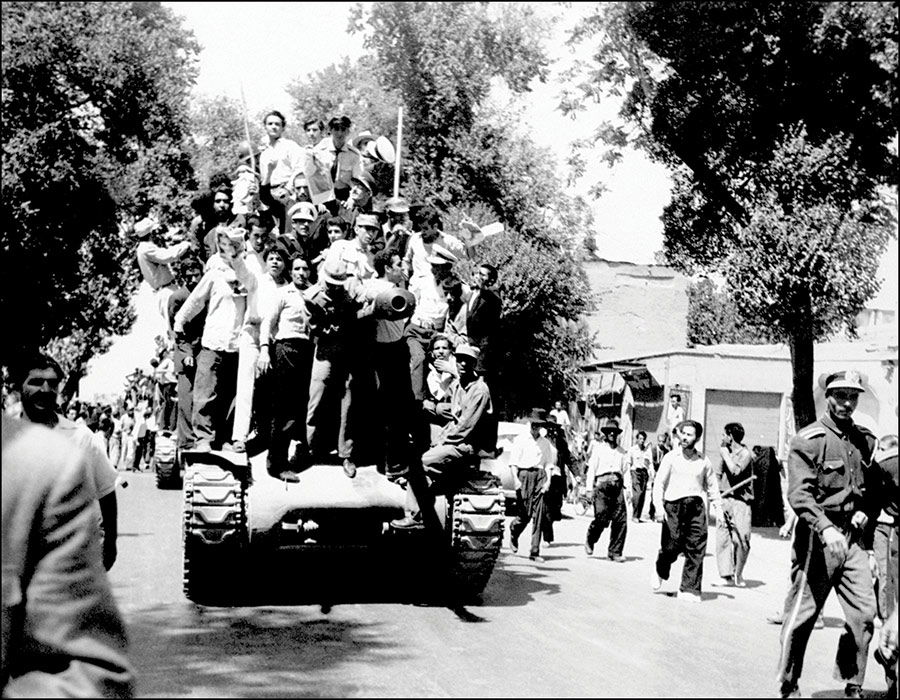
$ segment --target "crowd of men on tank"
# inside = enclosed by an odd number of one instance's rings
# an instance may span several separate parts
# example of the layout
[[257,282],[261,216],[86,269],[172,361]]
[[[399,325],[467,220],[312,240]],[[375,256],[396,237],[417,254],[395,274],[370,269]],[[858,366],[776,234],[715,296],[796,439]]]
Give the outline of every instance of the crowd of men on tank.
[[[143,277],[152,289],[174,344],[177,406],[174,421],[178,447],[202,451],[218,449],[255,453],[268,449],[267,466],[272,477],[295,483],[308,465],[336,461],[352,479],[359,465],[375,465],[395,481],[409,484],[409,518],[395,522],[396,527],[421,527],[417,498],[427,497],[427,486],[496,447],[496,415],[490,390],[494,339],[501,312],[497,269],[473,253],[479,227],[470,221],[458,237],[445,230],[441,211],[428,203],[411,202],[378,189],[379,168],[391,167],[396,156],[390,140],[364,130],[351,139],[351,120],[336,115],[326,125],[314,118],[303,124],[311,143],[304,147],[284,135],[285,117],[275,110],[263,118],[267,141],[259,150],[248,143],[236,144],[241,163],[235,171],[212,177],[208,194],[195,202],[196,214],[183,241],[166,241],[158,221],[149,216],[126,228],[137,241],[136,254]],[[410,464],[424,466],[427,476],[421,479],[409,473]]]

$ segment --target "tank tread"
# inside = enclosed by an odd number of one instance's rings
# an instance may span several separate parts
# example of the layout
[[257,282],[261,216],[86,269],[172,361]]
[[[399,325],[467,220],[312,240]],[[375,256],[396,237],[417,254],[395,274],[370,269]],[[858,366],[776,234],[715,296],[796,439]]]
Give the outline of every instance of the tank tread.
[[468,596],[478,595],[484,590],[490,578],[502,545],[504,522],[504,495],[499,485],[493,484],[476,492],[464,492],[454,494],[451,521],[452,578],[457,591]]
[[176,443],[171,433],[163,431],[156,434],[154,454],[154,468],[156,476],[156,484],[158,489],[177,489],[182,487],[176,452]]
[[204,465],[197,467],[188,467],[184,480],[184,524],[183,533],[184,555],[184,592],[188,598],[198,603],[235,601],[233,587],[241,570],[241,557],[245,550],[247,519],[244,486],[229,472],[211,465]]

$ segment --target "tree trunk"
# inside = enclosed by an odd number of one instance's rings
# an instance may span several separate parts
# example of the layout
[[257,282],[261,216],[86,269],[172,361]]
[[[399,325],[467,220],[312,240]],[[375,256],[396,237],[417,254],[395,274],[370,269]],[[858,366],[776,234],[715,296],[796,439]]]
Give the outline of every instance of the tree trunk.
[[[791,355],[793,382],[793,389],[792,394],[795,426],[798,431],[813,422],[816,418],[813,394],[814,380],[814,344],[811,324],[807,321],[794,325],[790,332],[789,341]],[[803,318],[810,318],[807,314]]]

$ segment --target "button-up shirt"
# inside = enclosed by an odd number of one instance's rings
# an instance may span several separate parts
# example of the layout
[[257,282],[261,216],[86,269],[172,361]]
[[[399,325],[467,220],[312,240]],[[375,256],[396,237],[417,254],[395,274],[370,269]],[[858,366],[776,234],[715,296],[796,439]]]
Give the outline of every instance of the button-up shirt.
[[341,185],[349,188],[352,177],[361,177],[363,173],[362,161],[360,152],[349,143],[345,143],[339,152],[335,147],[332,136],[326,136],[315,147],[315,158],[330,171],[334,168],[335,158],[337,158],[337,171],[334,178],[334,185]]
[[[273,144],[269,144],[260,154],[260,170],[263,180],[263,184],[268,184],[275,187],[289,183],[292,177],[303,169],[305,158],[305,150],[294,141],[282,136]],[[274,168],[270,174],[269,169],[271,163],[274,163]]]
[[237,352],[239,337],[245,315],[247,294],[246,284],[250,281],[250,275],[241,258],[235,260],[233,269],[216,254],[211,260],[207,270],[197,285],[176,315],[174,326],[176,332],[183,331],[185,323],[199,313],[204,306],[208,307],[201,343],[204,348],[221,352]]
[[276,340],[295,339],[309,339],[309,322],[310,316],[304,296],[304,290],[299,289],[293,284],[288,284],[277,290],[273,303],[269,309],[261,325],[260,336],[260,344],[270,344],[272,339]]
[[346,265],[347,272],[361,281],[374,277],[375,270],[370,261],[369,255],[361,246],[358,237],[350,240],[342,239],[336,241],[330,245],[326,256],[330,260],[338,259]]
[[510,466],[520,469],[545,469],[553,466],[553,452],[551,444],[546,437],[540,436],[535,440],[530,431],[519,435],[514,439],[511,449],[509,461]]
[[640,446],[636,444],[629,449],[628,454],[629,465],[631,469],[641,469],[649,471],[652,465],[652,448],[649,444],[645,444],[644,448],[640,448]]

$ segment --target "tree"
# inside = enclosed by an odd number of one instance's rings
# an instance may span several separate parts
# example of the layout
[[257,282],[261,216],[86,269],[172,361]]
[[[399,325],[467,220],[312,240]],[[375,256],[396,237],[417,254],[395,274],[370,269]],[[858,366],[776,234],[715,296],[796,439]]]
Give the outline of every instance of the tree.
[[365,34],[364,45],[370,53],[368,68],[385,92],[404,105],[403,193],[410,199],[433,201],[446,211],[445,228],[452,232],[464,214],[483,224],[500,219],[508,229],[504,236],[476,248],[476,259],[492,262],[500,268],[499,286],[503,300],[497,399],[505,415],[516,415],[575,391],[579,366],[591,352],[591,342],[580,316],[591,307],[589,288],[580,260],[583,241],[593,233],[589,207],[566,197],[558,180],[553,156],[522,134],[520,110],[515,106],[485,108],[493,81],[503,80],[515,94],[527,92],[532,81],[546,79],[549,62],[542,45],[549,26],[529,7],[511,3],[376,3],[367,10],[358,5],[351,27]]
[[117,220],[123,211],[140,216],[155,207],[166,222],[176,220],[183,212],[194,183],[189,159],[184,147],[188,95],[196,75],[197,43],[171,11],[156,3],[41,3],[9,2],[2,6],[3,202],[3,289],[0,310],[10,331],[7,361],[20,350],[45,346],[66,348],[75,383],[88,359],[105,348],[111,335],[124,332],[134,320],[128,302],[138,282],[132,244],[118,232]]
[[687,322],[688,326],[687,338],[689,346],[729,343],[742,344],[757,344],[771,342],[773,339],[767,328],[750,326],[740,313],[732,294],[726,289],[720,289],[710,278],[704,277],[690,284],[688,288],[689,301]]
[[[247,139],[242,105],[239,101],[225,96],[207,97],[202,96],[192,101],[189,114],[189,129],[190,133],[189,150],[196,179],[201,186],[206,186],[213,175],[222,172],[232,173],[239,163],[237,146]],[[260,120],[249,120],[250,139],[254,145],[258,145],[264,135]]]
[[[635,145],[670,167],[676,179],[671,201],[664,211],[664,254],[669,263],[685,271],[717,271],[725,275],[742,315],[765,321],[792,348],[795,416],[799,428],[814,419],[812,395],[813,343],[843,325],[852,330],[853,319],[875,287],[866,277],[884,250],[886,216],[878,201],[878,187],[892,184],[898,160],[888,144],[896,135],[897,104],[893,87],[897,74],[896,11],[890,3],[678,3],[634,2],[600,6],[571,36],[574,43],[598,39],[593,63],[582,77],[582,95],[566,94],[563,109],[576,110],[584,98],[605,94],[624,95],[619,124],[600,124],[596,138],[610,145],[612,159],[625,145]],[[815,241],[823,244],[816,266],[792,259]],[[851,234],[866,245],[849,248],[833,237],[838,233]],[[783,166],[787,161],[799,169],[792,174]],[[757,252],[756,260],[746,258],[748,249]]]

